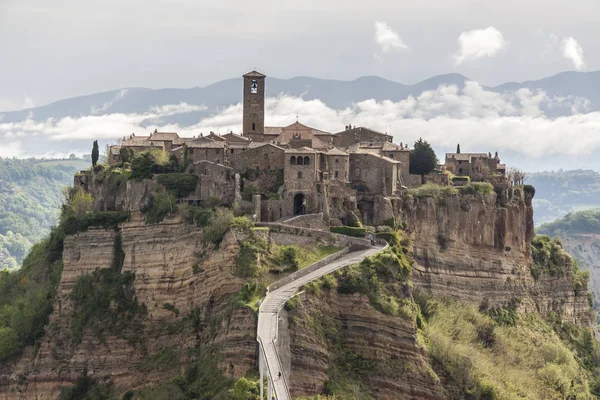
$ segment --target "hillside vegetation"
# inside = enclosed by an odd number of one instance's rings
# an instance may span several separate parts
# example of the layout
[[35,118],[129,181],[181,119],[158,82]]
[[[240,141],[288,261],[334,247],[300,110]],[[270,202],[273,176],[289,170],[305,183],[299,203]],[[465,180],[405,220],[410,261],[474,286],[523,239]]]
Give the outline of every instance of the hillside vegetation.
[[527,183],[533,185],[536,189],[536,195],[533,201],[535,212],[534,216],[536,225],[540,225],[562,217],[569,213],[591,208],[600,207],[600,173],[590,170],[580,170],[564,171],[555,171],[527,174]]
[[7,159],[0,159],[0,269],[14,268],[19,266],[34,243],[38,242],[48,234],[51,226],[56,225],[62,194],[62,189],[73,182],[73,173],[77,170],[88,166],[89,162],[78,159],[70,160]]

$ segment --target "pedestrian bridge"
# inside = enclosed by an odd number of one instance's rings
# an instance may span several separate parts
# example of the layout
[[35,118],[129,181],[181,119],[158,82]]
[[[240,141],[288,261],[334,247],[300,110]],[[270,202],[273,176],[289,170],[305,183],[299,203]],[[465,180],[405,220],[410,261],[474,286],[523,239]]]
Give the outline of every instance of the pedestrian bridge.
[[346,249],[340,252],[338,258],[326,264],[319,262],[312,265],[270,285],[265,298],[262,302],[259,309],[257,338],[259,345],[260,398],[264,400],[264,375],[268,377],[267,394],[267,399],[271,400],[274,396],[276,400],[291,400],[288,382],[282,363],[277,351],[276,345],[278,334],[278,315],[280,310],[290,298],[296,294],[298,288],[325,275],[349,265],[359,263],[364,259],[380,252],[387,248],[387,244],[378,244],[373,246],[350,252]]

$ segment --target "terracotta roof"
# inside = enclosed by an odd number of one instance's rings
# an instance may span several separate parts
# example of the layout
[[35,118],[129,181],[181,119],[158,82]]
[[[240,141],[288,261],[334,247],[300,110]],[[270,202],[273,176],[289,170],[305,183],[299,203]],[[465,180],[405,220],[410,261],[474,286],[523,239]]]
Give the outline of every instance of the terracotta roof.
[[191,141],[186,143],[189,149],[190,148],[207,148],[205,149],[223,148],[227,147],[227,146],[226,142],[222,141],[201,141],[199,142],[195,141]]
[[313,154],[317,153],[317,150],[311,148],[305,147],[299,147],[301,148],[286,149],[285,151],[286,155],[288,153],[296,153],[309,154]]
[[384,151],[410,151],[409,149],[402,147],[394,143],[386,142],[384,142],[381,148]]
[[269,127],[265,126],[264,129],[264,134],[267,135],[279,135],[281,134],[284,127],[274,127],[276,126]]
[[252,150],[266,146],[271,146],[276,148],[276,149],[284,151],[285,149],[279,146],[272,143],[266,142],[252,142],[248,147],[249,151],[251,148]]
[[360,152],[356,153],[352,153],[352,155],[359,156],[365,156],[376,157],[387,162],[395,164],[403,164],[399,161],[388,157],[385,157],[377,153],[365,152]]
[[342,131],[336,133],[336,135],[340,135],[349,132],[359,133],[364,131],[372,133],[383,136],[390,136],[390,135],[364,127],[356,127],[354,128]]
[[267,76],[255,70],[252,71],[243,75],[243,77],[265,77]]
[[201,160],[193,163],[193,165],[203,164],[208,163],[206,164],[211,164],[219,167],[232,170],[233,168],[222,164],[213,162],[208,160]]
[[327,155],[338,156],[348,156],[349,154],[339,149],[334,147],[326,152]]
[[454,159],[460,161],[471,161],[471,158],[489,158],[489,157],[488,153],[446,153],[446,159]]
[[251,147],[251,144],[246,142],[229,142],[228,144],[228,148],[231,149],[247,149]]
[[160,132],[154,131],[150,136],[150,140],[155,141],[173,141],[179,138],[178,134],[174,132]]
[[228,133],[219,137],[223,140],[227,140],[229,142],[248,142],[249,138],[233,133]]
[[110,146],[110,154],[112,155],[116,155],[120,154],[120,152],[121,146]]

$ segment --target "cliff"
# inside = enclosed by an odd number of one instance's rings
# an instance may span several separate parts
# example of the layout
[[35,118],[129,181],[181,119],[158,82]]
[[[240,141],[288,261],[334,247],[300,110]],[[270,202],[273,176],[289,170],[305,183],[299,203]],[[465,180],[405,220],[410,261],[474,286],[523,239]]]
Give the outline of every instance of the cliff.
[[[50,323],[39,349],[28,349],[15,365],[4,365],[2,369],[1,397],[7,399],[57,399],[61,386],[70,386],[86,365],[90,375],[98,377],[109,375],[119,390],[143,388],[180,374],[191,364],[190,351],[199,346],[203,349],[217,349],[219,363],[230,377],[238,377],[254,366],[256,317],[250,310],[233,307],[233,296],[239,292],[245,280],[233,276],[236,256],[239,248],[235,232],[229,233],[218,248],[206,248],[202,243],[202,231],[173,218],[159,225],[147,226],[140,217],[134,215],[131,221],[121,225],[120,230],[91,229],[65,239],[63,257],[64,267]],[[122,248],[125,255],[122,272],[135,272],[135,279],[131,288],[139,303],[146,307],[148,313],[140,319],[141,327],[136,332],[131,326],[123,332],[100,339],[89,329],[85,331],[80,343],[73,343],[73,303],[69,295],[78,276],[99,269],[109,269],[113,262],[115,238],[119,233],[122,239]],[[146,367],[153,357],[167,350],[176,361],[172,368],[153,370]],[[194,273],[194,263],[199,265],[198,272]]]
[[477,194],[447,197],[442,199],[427,197],[406,199],[402,215],[412,235],[415,263],[413,277],[415,286],[435,296],[453,298],[479,305],[485,303],[491,306],[503,306],[513,302],[519,303],[519,310],[523,312],[538,312],[545,316],[552,311],[562,316],[563,320],[591,327],[590,307],[588,302],[587,287],[576,291],[572,279],[572,266],[569,260],[565,260],[561,275],[555,276],[543,272],[536,280],[532,271],[534,267],[531,255],[531,243],[533,236],[533,210],[530,196],[525,196],[518,192],[503,206],[498,205],[496,194]]

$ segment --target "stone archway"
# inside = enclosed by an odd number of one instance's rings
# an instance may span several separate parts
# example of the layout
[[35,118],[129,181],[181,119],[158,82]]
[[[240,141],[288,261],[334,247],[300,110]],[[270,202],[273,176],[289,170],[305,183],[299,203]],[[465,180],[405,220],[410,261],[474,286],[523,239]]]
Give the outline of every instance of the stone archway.
[[306,214],[306,196],[302,193],[297,193],[294,197],[294,215],[302,215]]

